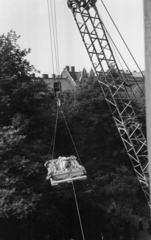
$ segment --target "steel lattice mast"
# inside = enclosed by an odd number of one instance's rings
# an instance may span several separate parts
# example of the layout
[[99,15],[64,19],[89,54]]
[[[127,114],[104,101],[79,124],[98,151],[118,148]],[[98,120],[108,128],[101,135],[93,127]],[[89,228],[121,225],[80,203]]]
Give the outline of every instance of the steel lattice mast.
[[[110,109],[114,120],[120,135],[130,159],[148,203],[151,208],[149,188],[149,180],[148,161],[147,142],[145,137],[141,129],[141,125],[138,121],[132,105],[132,98],[130,98],[129,93],[128,87],[125,86],[125,80],[119,69],[107,36],[107,32],[98,12],[95,4],[97,0],[68,0],[68,6],[71,10],[85,46],[101,87],[102,91]],[[113,77],[113,70],[118,74],[118,78]]]

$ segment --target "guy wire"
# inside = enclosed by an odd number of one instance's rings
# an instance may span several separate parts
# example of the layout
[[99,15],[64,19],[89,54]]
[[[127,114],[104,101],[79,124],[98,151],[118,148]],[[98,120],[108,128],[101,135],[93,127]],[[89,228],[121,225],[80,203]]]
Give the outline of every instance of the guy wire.
[[141,70],[134,57],[126,43],[124,39],[116,25],[108,10],[103,1],[104,0],[101,0],[102,3],[110,18],[112,22],[120,36],[125,45],[133,60],[141,73],[144,79],[144,75]]

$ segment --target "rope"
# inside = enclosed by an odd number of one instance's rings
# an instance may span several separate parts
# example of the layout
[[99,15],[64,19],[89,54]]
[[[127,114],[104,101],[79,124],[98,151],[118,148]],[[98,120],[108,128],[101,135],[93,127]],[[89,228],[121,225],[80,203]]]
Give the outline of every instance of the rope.
[[75,149],[76,153],[81,165],[82,165],[81,160],[79,155],[75,144],[73,139],[69,128],[64,114],[61,108],[60,109],[60,110],[62,114],[63,118],[65,122],[66,127],[70,136],[72,143]]
[[52,135],[52,137],[49,149],[48,160],[50,158],[50,154],[53,143],[54,136],[55,128]]
[[56,13],[56,9],[55,0],[54,1],[54,16],[55,14],[54,20],[55,24],[55,28],[56,32],[55,30],[56,42],[56,49],[57,59],[57,63],[58,75],[60,73],[59,60],[59,55],[58,44],[58,40],[57,27],[57,22]]
[[57,74],[58,76],[60,72],[59,65],[59,59],[58,42],[57,27],[56,10],[55,0],[47,0],[48,10],[49,25],[50,39],[51,48],[52,62],[53,73],[55,73],[55,69]]
[[141,73],[144,79],[144,76],[141,70],[134,57],[126,43],[124,39],[116,25],[108,10],[103,1],[104,0],[101,0],[102,3],[110,18],[116,29],[124,43],[127,49],[135,63]]
[[[110,38],[112,47],[114,53],[116,57],[118,62],[119,62],[120,67],[123,71],[123,67],[119,57],[116,51],[116,49],[111,39]],[[110,36],[109,35],[109,37],[110,37]]]
[[104,24],[103,25],[105,30],[110,39],[118,53],[123,61],[125,65],[131,74],[133,78],[141,93],[144,95],[144,93],[140,87],[138,83],[135,79],[130,70],[127,64],[121,54],[115,43],[109,33]]
[[56,134],[57,130],[57,126],[58,116],[59,108],[57,107],[56,121],[55,124],[54,134],[53,143],[52,154],[52,158],[53,160],[55,146]]
[[[71,181],[74,195],[76,206],[79,220],[81,232],[83,240],[85,240],[85,239],[82,223],[80,213],[78,203],[75,189],[74,185],[73,180]],[[57,107],[57,111],[55,125],[53,137],[53,144],[52,159],[53,159],[54,152],[55,142],[56,136],[57,124],[59,109],[59,107]],[[60,109],[60,110],[62,114],[64,120],[70,136],[72,140],[72,142],[76,150],[77,155],[80,161],[80,159],[75,145],[71,134],[67,123],[65,117],[65,116],[61,108]],[[49,153],[50,155],[50,150]]]
[[57,63],[57,59],[56,46],[56,42],[55,35],[54,24],[53,11],[52,5],[52,1],[50,0],[51,14],[52,27],[53,33],[54,49],[55,56],[56,66],[56,70],[58,74]]
[[[54,23],[55,22],[56,23],[55,19],[54,21],[54,16],[55,14],[53,12],[52,0],[49,0],[51,13],[49,16],[50,18],[51,16],[52,30],[53,34],[53,38],[54,52],[55,65],[57,74],[59,73],[58,67],[58,63],[57,50],[57,44],[56,41],[57,43],[56,36],[55,27],[56,27]],[[54,9],[55,11],[55,6]]]
[[85,240],[83,229],[82,222],[81,220],[79,208],[77,199],[74,185],[73,181],[72,180],[72,184],[74,195],[75,200],[77,211],[79,220],[81,231],[83,240]]
[[51,50],[52,64],[53,74],[54,72],[54,65],[53,52],[52,39],[51,25],[50,20],[50,11],[49,4],[49,0],[47,0],[48,12],[48,16],[49,26],[49,30],[50,42]]

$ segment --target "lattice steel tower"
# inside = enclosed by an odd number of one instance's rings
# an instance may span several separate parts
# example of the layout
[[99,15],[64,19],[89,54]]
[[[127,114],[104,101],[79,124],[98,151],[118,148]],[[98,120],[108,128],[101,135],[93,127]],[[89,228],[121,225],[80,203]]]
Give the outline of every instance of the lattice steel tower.
[[[96,4],[97,0],[68,0],[67,3],[73,14],[74,18],[91,61],[99,82],[101,86],[102,91],[110,109],[114,120],[120,135],[138,178],[149,205],[151,209],[151,206],[149,188],[149,178],[148,163],[147,142],[143,133],[141,129],[141,125],[138,121],[132,105],[132,98],[130,98],[128,88],[125,83],[125,79],[123,75],[119,69],[115,58],[109,42],[106,29],[101,19],[97,9]],[[118,73],[116,78],[113,73]]]

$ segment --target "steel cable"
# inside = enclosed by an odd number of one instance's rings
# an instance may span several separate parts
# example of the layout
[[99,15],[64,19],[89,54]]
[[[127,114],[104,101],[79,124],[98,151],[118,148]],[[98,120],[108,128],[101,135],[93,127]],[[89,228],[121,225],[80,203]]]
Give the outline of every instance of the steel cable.
[[55,67],[57,75],[59,75],[59,70],[58,61],[59,63],[58,56],[58,52],[57,48],[58,50],[57,43],[58,45],[57,36],[56,27],[57,29],[56,22],[56,13],[55,2],[52,2],[52,0],[49,0],[49,10],[50,8],[49,13],[49,21],[51,17],[51,25],[50,25],[52,28],[52,37],[51,39],[52,43],[51,43],[54,49],[54,51],[52,51],[52,54],[55,56],[53,56],[55,64]]
[[144,92],[143,92],[135,78],[132,74],[127,64],[121,54],[115,43],[112,38],[105,26],[103,23],[103,25],[105,30],[107,34],[110,39],[110,40],[117,51],[122,60],[130,73],[131,73],[131,75],[134,80],[140,91],[143,95],[144,97]]
[[56,13],[56,9],[55,0],[54,1],[54,17],[55,29],[56,43],[56,48],[57,62],[58,76],[60,72],[59,59],[59,54],[58,45],[58,41],[57,26],[57,22]]
[[104,0],[101,0],[102,3],[110,18],[112,22],[120,36],[126,47],[131,56],[135,63],[141,73],[144,79],[144,75],[141,70],[134,57],[126,43],[124,39],[116,25],[108,10],[103,1]]
[[53,75],[54,73],[54,65],[53,52],[52,38],[51,24],[50,19],[50,13],[49,0],[47,0],[48,11],[48,15],[49,27],[49,31],[50,41],[51,51],[52,65]]
[[76,193],[73,181],[72,180],[72,184],[74,195],[76,206],[79,219],[80,226],[83,240],[85,240],[85,238],[82,224],[80,213],[77,199],[76,194]]
[[75,149],[76,153],[81,165],[82,165],[82,163],[79,155],[75,144],[72,136],[69,128],[64,114],[61,108],[60,110],[61,112],[64,120],[65,122],[66,127],[70,136],[72,143]]

